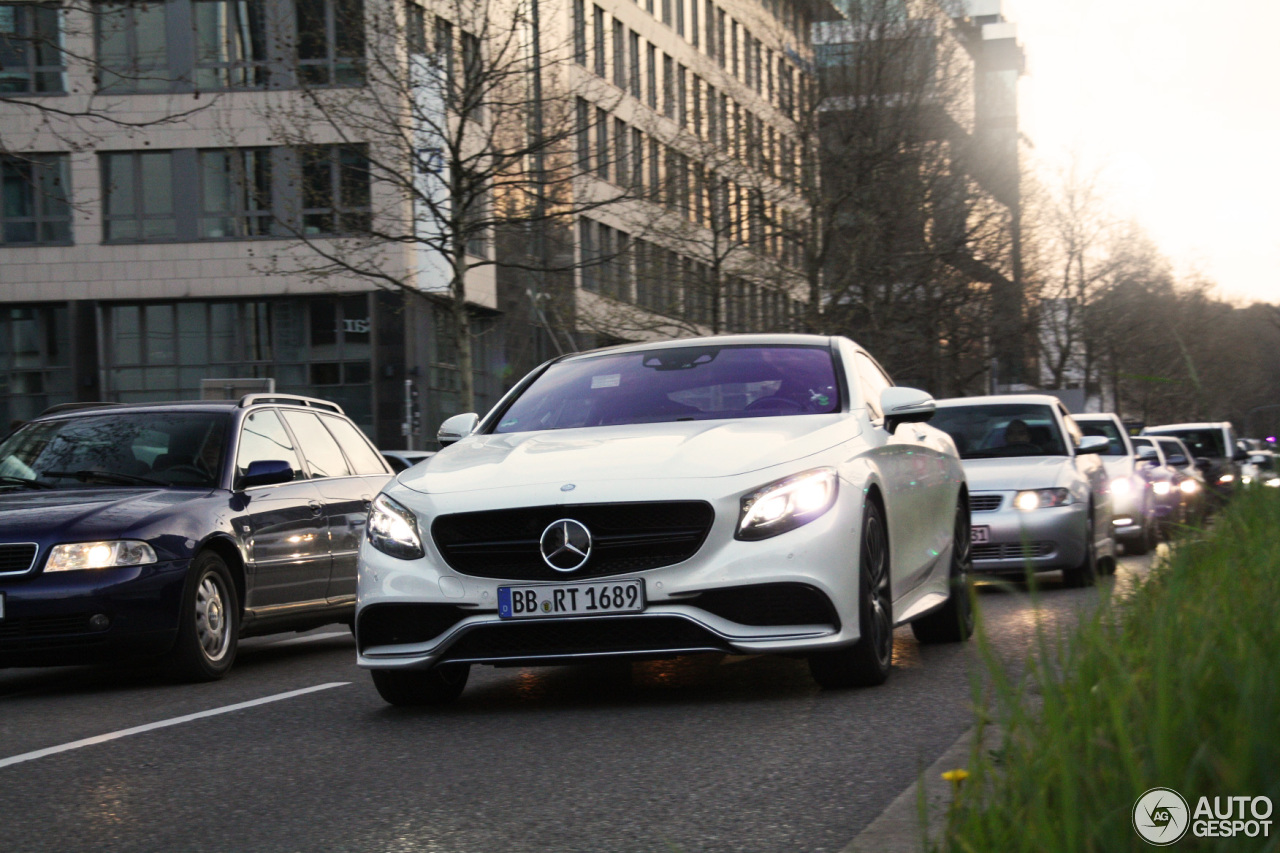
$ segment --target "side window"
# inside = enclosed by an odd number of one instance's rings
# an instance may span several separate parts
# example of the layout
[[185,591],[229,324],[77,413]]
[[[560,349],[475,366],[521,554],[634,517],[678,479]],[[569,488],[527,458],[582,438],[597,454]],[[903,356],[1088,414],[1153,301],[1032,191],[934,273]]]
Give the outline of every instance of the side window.
[[1070,415],[1064,409],[1060,408],[1058,410],[1070,438],[1073,447],[1078,447],[1084,436],[1083,432],[1080,427]]
[[284,416],[290,428],[296,436],[313,478],[320,478],[349,476],[351,472],[339,446],[332,436],[321,424],[317,415],[309,412],[290,411],[286,410]]
[[284,460],[295,470],[295,479],[305,479],[306,475],[301,466],[298,455],[288,434],[276,413],[271,410],[262,410],[249,414],[243,421],[236,463],[238,477],[243,476],[253,461]]
[[873,361],[860,351],[855,354],[855,369],[864,399],[873,419],[879,419],[884,417],[880,407],[880,393],[893,384]]
[[329,416],[321,416],[323,422],[341,446],[357,474],[386,474],[386,468],[380,455],[370,447],[369,443],[361,431],[347,420]]

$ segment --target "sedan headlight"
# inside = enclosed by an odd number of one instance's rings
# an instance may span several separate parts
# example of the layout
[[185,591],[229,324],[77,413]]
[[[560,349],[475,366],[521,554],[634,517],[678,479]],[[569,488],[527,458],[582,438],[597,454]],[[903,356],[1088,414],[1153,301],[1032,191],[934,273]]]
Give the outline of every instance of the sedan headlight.
[[1217,483],[1222,484],[1226,484],[1234,482],[1235,478],[1234,474],[1228,473],[1224,473],[1218,477]]
[[1198,481],[1191,479],[1186,479],[1180,483],[1179,487],[1182,492],[1189,495],[1195,493],[1199,488]]
[[1042,508],[1066,506],[1074,502],[1067,488],[1053,488],[1051,489],[1029,490],[1020,491],[1015,495],[1014,504],[1018,509],[1026,511]]
[[1133,490],[1133,482],[1127,477],[1121,477],[1110,482],[1110,490],[1115,497],[1122,498],[1127,497]]
[[744,497],[741,503],[740,518],[736,538],[742,540],[762,540],[799,527],[821,516],[833,506],[838,493],[838,476],[833,468],[820,468],[798,474],[772,483]]
[[157,562],[156,554],[149,544],[141,541],[119,540],[60,544],[53,547],[45,567],[46,572],[99,569],[152,564]]
[[369,541],[377,549],[393,557],[408,560],[421,558],[424,554],[415,516],[410,510],[383,494],[379,494],[372,505],[366,530]]
[[1167,481],[1157,481],[1152,484],[1153,493],[1159,496],[1164,496],[1169,494],[1172,489],[1171,483]]

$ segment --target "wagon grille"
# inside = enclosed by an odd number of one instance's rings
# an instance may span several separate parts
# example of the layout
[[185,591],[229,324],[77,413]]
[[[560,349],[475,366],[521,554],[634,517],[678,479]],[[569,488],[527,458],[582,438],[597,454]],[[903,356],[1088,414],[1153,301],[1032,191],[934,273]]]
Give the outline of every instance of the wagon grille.
[[553,522],[565,518],[577,520],[590,530],[593,542],[589,561],[570,575],[575,580],[611,576],[672,565],[692,557],[703,544],[715,517],[710,504],[700,501],[559,505],[453,514],[438,517],[431,526],[432,536],[446,562],[456,571],[471,576],[517,580],[565,580],[567,574],[555,571],[542,560],[539,542],[545,528]]
[[1028,543],[1007,543],[972,545],[972,559],[977,560],[1024,559],[1046,557],[1053,553],[1055,547],[1053,542],[1032,542]]
[[37,554],[38,546],[33,543],[18,543],[16,544],[0,544],[0,575],[19,574],[29,571],[33,565]]

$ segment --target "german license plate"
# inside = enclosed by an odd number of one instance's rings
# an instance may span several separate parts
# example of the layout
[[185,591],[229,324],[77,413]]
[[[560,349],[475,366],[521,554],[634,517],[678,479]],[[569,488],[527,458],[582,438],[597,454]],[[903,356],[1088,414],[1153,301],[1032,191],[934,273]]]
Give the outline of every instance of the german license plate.
[[608,613],[639,612],[645,609],[645,591],[642,579],[570,584],[547,584],[498,588],[498,611],[500,619],[539,618],[578,615],[596,615]]
[[990,528],[986,525],[974,525],[971,529],[971,543],[976,544],[984,544],[990,542]]

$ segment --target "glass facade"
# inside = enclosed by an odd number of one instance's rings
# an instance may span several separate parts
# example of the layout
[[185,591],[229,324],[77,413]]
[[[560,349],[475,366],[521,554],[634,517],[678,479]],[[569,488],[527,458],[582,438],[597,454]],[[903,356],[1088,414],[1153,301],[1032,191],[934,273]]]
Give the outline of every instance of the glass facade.
[[71,343],[71,328],[68,309],[64,306],[38,306],[34,307],[7,307],[0,311],[0,431],[7,432],[14,422],[30,419],[52,405],[74,400],[70,359]]

